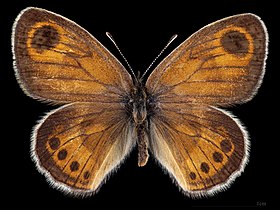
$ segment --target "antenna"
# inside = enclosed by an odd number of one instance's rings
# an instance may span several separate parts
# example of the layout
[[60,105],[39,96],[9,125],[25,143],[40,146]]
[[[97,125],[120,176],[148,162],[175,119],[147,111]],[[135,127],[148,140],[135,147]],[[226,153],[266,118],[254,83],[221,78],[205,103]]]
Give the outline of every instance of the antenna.
[[152,62],[148,67],[144,73],[141,77],[140,80],[142,80],[145,75],[150,69],[154,64],[155,62],[162,54],[168,47],[177,37],[177,34],[174,34],[170,39],[165,46],[161,51]]
[[119,48],[114,39],[112,35],[108,32],[106,32],[107,37],[110,39],[115,46],[118,51],[124,60],[131,72],[135,80],[137,81],[137,78],[134,73],[133,70],[125,57]]

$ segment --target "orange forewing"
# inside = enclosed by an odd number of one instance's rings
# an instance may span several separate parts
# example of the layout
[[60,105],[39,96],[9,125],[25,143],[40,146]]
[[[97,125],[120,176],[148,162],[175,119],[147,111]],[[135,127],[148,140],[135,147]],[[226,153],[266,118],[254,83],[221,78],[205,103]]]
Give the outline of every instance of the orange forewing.
[[45,10],[34,8],[29,8],[21,12],[14,25],[13,44],[13,49],[15,61],[15,70],[21,85],[28,95],[37,98],[56,102],[91,101],[111,102],[116,101],[119,95],[127,94],[131,88],[132,82],[130,75],[112,54],[93,37],[86,31],[74,23],[60,16]]
[[146,86],[150,93],[159,96],[161,102],[187,102],[226,106],[231,104],[243,102],[250,99],[256,91],[259,86],[264,74],[264,66],[266,55],[267,36],[265,27],[258,17],[252,14],[242,14],[223,19],[206,26],[194,34],[185,41],[166,58],[152,73],[148,79]]

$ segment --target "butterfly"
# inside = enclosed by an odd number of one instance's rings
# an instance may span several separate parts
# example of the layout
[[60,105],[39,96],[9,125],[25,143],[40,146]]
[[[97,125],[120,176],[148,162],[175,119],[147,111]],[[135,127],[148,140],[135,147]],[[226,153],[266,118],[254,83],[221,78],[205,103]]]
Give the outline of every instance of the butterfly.
[[27,95],[38,100],[63,106],[46,114],[35,127],[32,136],[31,153],[38,169],[54,187],[74,195],[92,195],[98,190],[112,172],[116,170],[134,148],[138,147],[138,166],[145,166],[151,154],[175,182],[182,192],[191,197],[209,196],[225,189],[242,173],[249,157],[249,142],[247,132],[238,119],[223,109],[232,105],[244,103],[252,99],[260,86],[264,75],[268,44],[268,34],[265,26],[258,16],[248,13],[225,18],[204,27],[184,41],[155,68],[145,82],[143,78],[127,71],[124,67],[100,42],[80,26],[64,17],[43,9],[29,7],[20,12],[13,25],[12,42],[15,75],[20,86]]

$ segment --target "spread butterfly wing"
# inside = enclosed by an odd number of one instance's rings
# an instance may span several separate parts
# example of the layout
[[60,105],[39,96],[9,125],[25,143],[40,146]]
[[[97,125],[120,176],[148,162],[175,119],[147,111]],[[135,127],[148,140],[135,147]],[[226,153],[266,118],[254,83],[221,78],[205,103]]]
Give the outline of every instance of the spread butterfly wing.
[[35,98],[52,101],[57,103],[61,102],[86,101],[99,101],[103,102],[108,101],[112,102],[121,95],[125,94],[130,90],[132,83],[130,75],[112,54],[85,30],[73,22],[63,17],[45,10],[36,8],[27,8],[20,13],[15,22],[13,27],[12,46],[13,50],[15,71],[22,88],[29,95]]
[[120,107],[115,104],[87,103],[72,103],[74,104],[64,106],[47,115],[36,127],[33,135],[32,154],[39,170],[46,175],[49,180],[57,187],[62,190],[76,194],[85,194],[95,192],[101,185],[109,173],[121,163],[132,148],[134,144],[132,140],[132,127],[125,118]]
[[150,145],[152,153],[159,162],[169,173],[183,191],[187,194],[194,197],[208,195],[212,195],[216,192],[226,188],[243,170],[248,158],[249,143],[247,139],[247,134],[238,121],[233,119],[229,114],[216,108],[201,105],[183,104],[172,104],[172,106],[162,106],[162,111],[150,119]]
[[194,34],[185,41],[166,58],[151,74],[146,84],[148,91],[152,95],[158,96],[158,99],[162,102],[182,102],[203,103],[213,105],[227,106],[231,104],[240,103],[251,99],[262,81],[267,50],[268,39],[265,27],[260,18],[252,14],[242,14],[223,19],[206,26]]

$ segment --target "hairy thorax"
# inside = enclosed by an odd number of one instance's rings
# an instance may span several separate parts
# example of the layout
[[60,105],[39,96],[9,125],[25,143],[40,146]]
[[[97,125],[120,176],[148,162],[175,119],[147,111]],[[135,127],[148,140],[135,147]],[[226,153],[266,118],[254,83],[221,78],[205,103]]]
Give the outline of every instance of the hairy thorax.
[[138,148],[138,165],[141,166],[145,166],[148,160],[149,154],[148,155],[149,142],[149,138],[147,134],[148,132],[149,118],[152,116],[156,106],[155,100],[147,93],[146,89],[140,82],[136,82],[135,88],[131,91],[131,93],[130,97],[126,100],[125,104],[127,113],[132,122],[135,124],[135,138],[137,142]]

